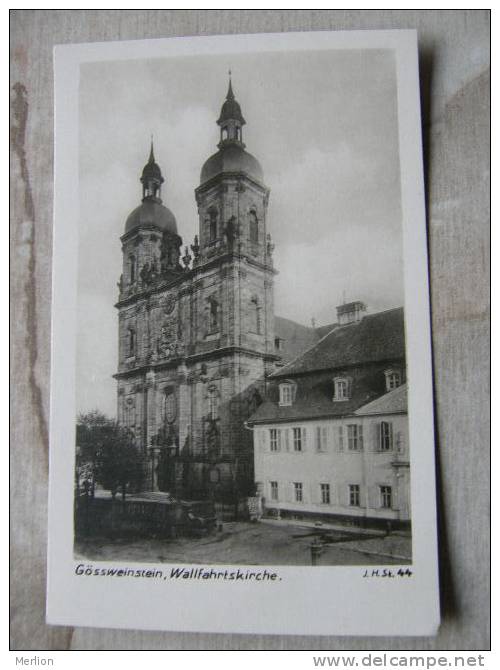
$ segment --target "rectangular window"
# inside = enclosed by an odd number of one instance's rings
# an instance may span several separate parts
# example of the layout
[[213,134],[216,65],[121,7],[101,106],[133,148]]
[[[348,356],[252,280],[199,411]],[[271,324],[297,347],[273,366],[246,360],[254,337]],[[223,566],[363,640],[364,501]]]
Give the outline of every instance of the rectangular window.
[[294,482],[294,486],[295,500],[297,502],[303,502],[303,486],[301,482]]
[[297,427],[293,428],[293,435],[294,451],[299,452],[303,451],[302,450],[302,432],[300,427]]
[[326,483],[322,483],[321,485],[320,483],[321,495],[321,500],[322,504],[330,504],[330,485]]
[[335,378],[334,381],[334,394],[333,401],[343,401],[349,399],[349,379],[345,378]]
[[276,481],[272,481],[270,482],[271,500],[278,501],[278,482]]
[[357,484],[349,484],[349,502],[350,506],[360,507],[360,486]]
[[363,440],[362,425],[358,424],[351,424],[347,426],[348,434],[348,451],[359,451],[363,449]]
[[270,429],[270,452],[274,452],[278,451],[278,430],[276,429]]
[[393,447],[393,428],[392,423],[384,421],[380,423],[380,434],[379,445],[380,451],[391,451]]
[[385,509],[392,509],[392,487],[384,485],[380,486],[381,502],[381,507]]

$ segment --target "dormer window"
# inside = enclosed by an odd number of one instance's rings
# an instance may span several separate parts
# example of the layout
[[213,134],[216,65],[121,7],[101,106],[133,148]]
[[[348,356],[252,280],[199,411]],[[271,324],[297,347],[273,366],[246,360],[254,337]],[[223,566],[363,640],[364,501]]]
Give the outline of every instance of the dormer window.
[[279,406],[291,406],[295,400],[296,388],[296,384],[292,382],[289,381],[279,384]]
[[351,384],[349,379],[345,377],[338,377],[334,379],[334,392],[333,401],[347,401],[350,397],[350,388]]
[[385,371],[386,389],[388,392],[400,386],[401,384],[401,374],[400,370],[396,369],[389,369]]
[[276,350],[283,350],[284,348],[284,344],[285,340],[284,339],[279,337],[275,337],[274,341],[274,345]]

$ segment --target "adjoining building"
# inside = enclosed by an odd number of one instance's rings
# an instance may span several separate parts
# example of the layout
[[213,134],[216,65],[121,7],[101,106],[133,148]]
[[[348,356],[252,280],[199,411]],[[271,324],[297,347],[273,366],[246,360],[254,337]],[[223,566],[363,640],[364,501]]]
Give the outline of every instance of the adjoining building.
[[356,525],[390,524],[406,526],[410,519],[410,484],[404,322],[403,308],[367,315],[364,303],[355,302],[338,307],[338,322],[313,346],[270,376],[265,400],[247,422],[254,432],[255,479],[263,497],[265,514],[275,517],[347,522]]

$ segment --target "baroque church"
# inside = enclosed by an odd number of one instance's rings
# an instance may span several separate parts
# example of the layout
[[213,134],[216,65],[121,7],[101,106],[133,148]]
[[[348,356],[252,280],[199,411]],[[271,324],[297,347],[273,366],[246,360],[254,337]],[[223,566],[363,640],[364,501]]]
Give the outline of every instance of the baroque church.
[[[141,175],[142,203],[127,217],[122,243],[123,267],[116,306],[119,317],[119,358],[117,378],[118,422],[131,430],[148,466],[146,490],[167,491],[184,499],[253,494],[253,437],[245,422],[265,398],[265,380],[283,357],[283,339],[275,335],[273,246],[267,220],[269,193],[259,161],[244,149],[243,132],[245,120],[230,83],[218,120],[220,139],[215,153],[204,162],[195,194],[199,216],[199,231],[189,248],[183,245],[174,214],[162,203],[165,179],[152,151]],[[301,349],[310,329],[282,320],[285,329],[293,331],[288,343]]]

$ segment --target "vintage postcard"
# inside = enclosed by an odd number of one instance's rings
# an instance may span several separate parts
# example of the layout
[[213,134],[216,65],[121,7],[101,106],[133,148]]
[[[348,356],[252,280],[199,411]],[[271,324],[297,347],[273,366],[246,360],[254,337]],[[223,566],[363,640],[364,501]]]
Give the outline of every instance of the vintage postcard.
[[55,183],[48,591],[47,620],[52,624],[194,631],[347,635],[432,635],[439,625],[430,326],[416,32],[409,31],[299,33],[189,38],[57,46],[55,50]]

